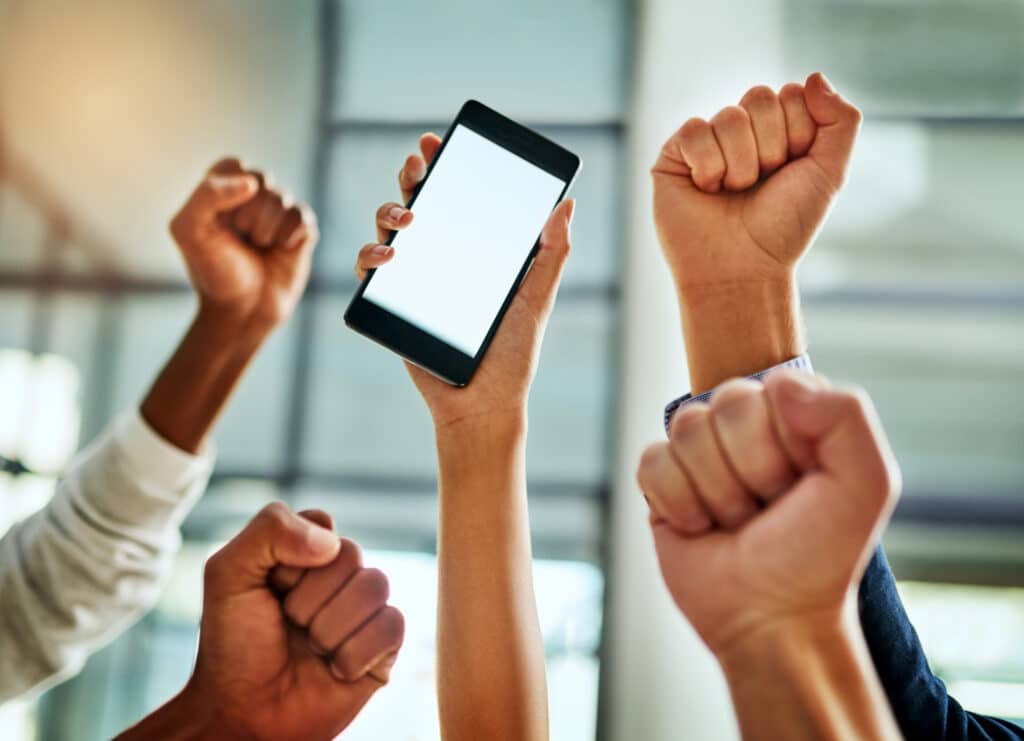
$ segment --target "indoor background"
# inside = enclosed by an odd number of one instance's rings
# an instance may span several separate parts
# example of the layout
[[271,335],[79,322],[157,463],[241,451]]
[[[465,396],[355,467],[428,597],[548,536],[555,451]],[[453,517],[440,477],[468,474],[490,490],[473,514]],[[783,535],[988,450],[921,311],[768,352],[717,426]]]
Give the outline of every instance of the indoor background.
[[442,132],[464,99],[475,97],[558,140],[583,157],[573,251],[531,399],[529,471],[538,599],[549,667],[552,737],[558,741],[673,738],[734,738],[736,730],[723,680],[661,585],[633,472],[641,449],[661,434],[661,406],[688,388],[674,299],[651,226],[649,168],[663,140],[689,115],[709,116],[759,82],[777,86],[821,68],[866,114],[849,184],[800,273],[812,360],[821,373],[865,385],[874,397],[903,468],[906,491],[885,541],[905,599],[934,667],[968,709],[1024,719],[1024,237],[1019,226],[1024,160],[1024,0],[763,0],[753,3],[664,0],[351,0],[74,3],[0,0],[0,465],[0,531],[46,502],[63,464],[117,413],[136,403],[189,321],[194,301],[165,225],[207,166],[224,153],[239,154],[315,205],[324,230],[313,278],[298,315],[265,347],[217,430],[218,462],[211,489],[187,521],[175,575],[157,609],[88,663],[81,675],[32,702],[0,708],[0,738],[89,740],[109,737],[170,697],[191,672],[204,559],[268,500],[325,508],[388,574],[410,630],[390,686],[376,696],[345,738],[437,740],[433,677],[436,497],[430,419],[396,357],[344,329],[341,316],[355,285],[350,269],[357,249],[374,236],[374,207],[397,195],[396,171],[422,130]]

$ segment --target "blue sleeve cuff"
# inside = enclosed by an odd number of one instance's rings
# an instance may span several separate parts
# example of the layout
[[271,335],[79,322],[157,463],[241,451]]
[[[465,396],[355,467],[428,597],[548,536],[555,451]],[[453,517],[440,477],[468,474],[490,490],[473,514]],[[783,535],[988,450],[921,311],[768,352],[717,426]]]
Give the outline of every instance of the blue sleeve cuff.
[[[772,373],[784,369],[796,369],[814,373],[809,357],[806,353],[772,367],[749,376],[753,380],[760,380]],[[716,390],[712,389],[697,396],[687,394],[672,401],[664,409],[664,424],[667,432],[673,415],[679,408],[687,404],[697,402],[708,402]]]

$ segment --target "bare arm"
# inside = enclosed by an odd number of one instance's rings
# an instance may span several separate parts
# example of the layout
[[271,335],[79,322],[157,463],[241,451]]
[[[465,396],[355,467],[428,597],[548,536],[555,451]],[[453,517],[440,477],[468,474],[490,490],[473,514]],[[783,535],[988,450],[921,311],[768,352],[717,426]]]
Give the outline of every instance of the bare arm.
[[709,120],[689,119],[666,143],[652,171],[654,182],[654,215],[662,248],[676,287],[693,393],[700,394],[729,379],[769,368],[805,352],[795,274],[798,264],[824,220],[841,185],[860,122],[860,112],[834,92],[822,75],[812,75],[805,84],[790,83],[777,92],[763,86],[750,89],[737,106],[725,108]]
[[[556,207],[543,231],[535,263],[512,301],[493,342],[472,381],[464,389],[452,388],[417,367],[407,365],[414,383],[425,400],[434,421],[440,469],[438,688],[442,737],[449,741],[482,739],[540,741],[548,738],[546,684],[543,646],[533,588],[525,473],[526,406],[543,336],[569,249],[569,231],[574,205],[569,200]],[[439,149],[441,139],[429,133],[420,139],[421,154],[409,157],[398,178],[406,200],[425,174],[427,164]],[[394,202],[377,211],[378,242],[384,242],[390,230],[407,228],[414,216]],[[367,244],[359,254],[355,272],[361,280],[369,269],[387,264],[395,250],[380,244]]]
[[199,309],[190,329],[155,381],[141,405],[141,413],[153,429],[176,447],[193,453],[199,450],[252,358],[273,330],[290,316],[306,285],[312,252],[318,237],[315,218],[305,205],[293,205],[289,194],[266,186],[261,172],[245,169],[236,158],[227,158],[215,164],[171,223],[170,230],[181,251],[199,298]]
[[438,687],[441,719],[446,739],[547,739],[547,706],[544,655],[532,581],[532,562],[525,479],[525,423],[517,419],[501,419],[440,430],[437,438],[440,467],[440,487],[438,643]]
[[747,741],[769,740],[784,737],[793,741],[835,738],[878,739],[899,737],[890,714],[884,711],[887,701],[878,682],[856,614],[856,597],[852,593],[847,605],[842,611],[771,626],[753,633],[718,657],[727,679],[743,738]]

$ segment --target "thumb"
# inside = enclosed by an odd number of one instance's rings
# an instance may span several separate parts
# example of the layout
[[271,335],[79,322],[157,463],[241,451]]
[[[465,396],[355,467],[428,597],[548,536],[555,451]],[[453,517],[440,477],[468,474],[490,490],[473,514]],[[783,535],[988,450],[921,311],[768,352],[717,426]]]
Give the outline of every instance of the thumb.
[[880,509],[894,504],[900,488],[899,469],[872,402],[862,390],[845,390],[821,386],[813,378],[801,373],[778,373],[765,379],[766,391],[780,425],[786,428],[787,433],[806,440],[812,447],[818,468],[844,484],[844,491],[854,491],[877,502]]
[[257,178],[247,173],[229,174],[212,173],[207,175],[197,188],[192,197],[191,205],[197,216],[211,218],[222,212],[231,210],[251,200],[257,193],[260,187]]
[[269,573],[278,565],[313,568],[325,565],[333,560],[339,552],[340,542],[334,532],[294,513],[283,504],[276,501],[262,509],[239,534],[209,559],[206,570],[207,589],[222,595],[266,587]]
[[[299,567],[281,564],[274,567],[269,576],[269,583],[274,590],[280,593],[285,593],[295,587],[305,573],[306,569]],[[298,515],[322,527],[334,531],[334,521],[330,514],[318,509],[301,510]]]
[[862,112],[837,93],[831,84],[822,73],[815,73],[808,77],[804,87],[805,102],[808,111],[818,127],[814,140],[808,155],[820,165],[835,188],[841,187],[844,181],[848,164],[862,119]]
[[556,207],[550,216],[541,234],[539,249],[533,265],[521,289],[521,294],[539,316],[548,311],[553,304],[564,266],[570,251],[570,228],[575,208],[575,201],[571,199],[563,202]]

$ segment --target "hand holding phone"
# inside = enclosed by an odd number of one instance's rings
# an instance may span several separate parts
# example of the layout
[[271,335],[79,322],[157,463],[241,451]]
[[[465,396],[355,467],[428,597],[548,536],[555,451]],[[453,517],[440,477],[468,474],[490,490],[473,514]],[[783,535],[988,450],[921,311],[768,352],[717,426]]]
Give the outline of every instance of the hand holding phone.
[[[414,364],[405,361],[412,379],[427,403],[437,427],[442,427],[464,419],[524,414],[528,392],[534,374],[547,321],[553,307],[563,268],[570,250],[570,228],[575,202],[568,200],[560,204],[550,216],[543,230],[533,266],[512,299],[488,352],[481,362],[473,383],[462,389],[455,388]],[[385,203],[377,212],[378,242],[365,245],[359,253],[355,268],[356,276],[363,280],[368,272],[390,262],[394,257],[396,249],[384,244],[390,231],[402,231],[415,221],[415,208],[411,213],[396,203]],[[409,156],[398,176],[403,198],[408,200],[425,176],[429,165],[440,150],[441,138],[429,132],[420,138],[420,153]],[[451,265],[450,270],[458,271],[464,266]],[[504,225],[496,223],[492,227],[499,231]]]
[[580,158],[553,142],[477,102],[466,102],[445,136],[423,162],[424,174],[417,170],[416,185],[408,190],[406,208],[415,210],[418,216],[411,224],[396,204],[388,204],[392,227],[406,226],[385,240],[396,252],[378,249],[379,255],[395,257],[386,268],[367,274],[344,315],[348,326],[454,386],[465,386],[477,372],[539,249],[539,236],[554,207],[564,197],[579,168]]

